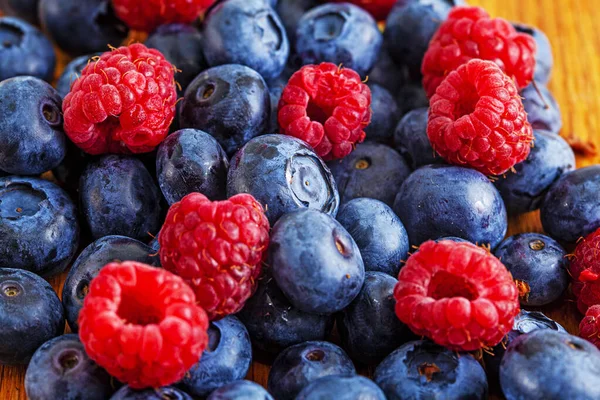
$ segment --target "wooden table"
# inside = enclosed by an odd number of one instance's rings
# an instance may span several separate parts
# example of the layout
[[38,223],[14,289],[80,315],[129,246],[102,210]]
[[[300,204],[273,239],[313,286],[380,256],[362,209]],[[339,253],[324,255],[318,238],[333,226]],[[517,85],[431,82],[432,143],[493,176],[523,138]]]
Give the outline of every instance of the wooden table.
[[[600,8],[595,0],[467,0],[470,4],[483,6],[492,15],[537,26],[546,32],[552,44],[555,61],[555,67],[549,86],[561,106],[564,124],[561,134],[565,137],[574,136],[585,142],[589,141],[600,147],[600,32],[597,28],[597,22],[600,18]],[[26,400],[23,384],[25,367],[1,367],[0,400]],[[580,316],[573,303],[568,300],[554,306],[546,307],[542,310],[549,316],[559,322],[571,333],[577,334]],[[539,213],[535,212],[510,221],[509,235],[524,232],[542,232]],[[269,368],[267,360],[255,360],[248,374],[248,378],[266,386]],[[578,156],[578,168],[600,162],[600,156]],[[60,295],[66,273],[49,281]],[[370,371],[366,370],[360,372],[368,375]],[[498,394],[490,398],[502,398]]]

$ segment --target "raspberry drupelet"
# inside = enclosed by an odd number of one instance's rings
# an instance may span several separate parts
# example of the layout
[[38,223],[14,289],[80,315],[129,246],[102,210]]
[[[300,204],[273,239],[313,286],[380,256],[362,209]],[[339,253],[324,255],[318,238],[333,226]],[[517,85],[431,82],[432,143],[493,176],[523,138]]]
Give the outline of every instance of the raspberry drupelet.
[[80,77],[73,83],[70,91],[63,100],[64,125],[65,131],[71,140],[84,151],[93,155],[108,153],[143,153],[152,151],[167,136],[170,125],[174,117],[177,96],[174,75],[175,69],[158,50],[148,48],[142,44],[137,43],[107,52],[92,61],[84,68]]
[[570,258],[570,274],[573,280],[572,285],[572,290],[577,299],[577,306],[581,313],[585,314],[589,307],[600,304],[600,228],[579,242],[573,254]]
[[456,351],[472,351],[496,345],[512,329],[514,318],[519,312],[518,292],[510,274],[500,261],[484,249],[471,244],[443,240],[439,242],[427,241],[409,259],[400,272],[394,294],[396,301],[396,314],[415,334],[427,336],[437,343]]
[[589,341],[595,345],[600,348],[600,305],[595,305],[590,307],[585,314],[585,317],[581,321],[579,327],[579,335],[580,337]]
[[79,334],[87,354],[112,376],[136,389],[151,387],[157,388],[174,383],[183,378],[185,374],[200,358],[208,342],[208,319],[203,309],[197,305],[193,291],[181,278],[165,270],[137,262],[108,263],[91,282],[79,318]]
[[358,74],[351,69],[339,67],[331,63],[322,63],[318,65],[306,65],[293,74],[283,91],[280,99],[278,117],[281,133],[296,137],[305,141],[314,148],[316,153],[326,161],[346,157],[354,148],[355,144],[363,142],[366,136],[364,130],[371,120],[371,93],[369,87],[362,82]]
[[116,15],[127,24],[129,28],[146,32],[150,32],[161,25],[176,23],[190,23],[197,19],[203,11],[210,7],[215,0],[112,0]]

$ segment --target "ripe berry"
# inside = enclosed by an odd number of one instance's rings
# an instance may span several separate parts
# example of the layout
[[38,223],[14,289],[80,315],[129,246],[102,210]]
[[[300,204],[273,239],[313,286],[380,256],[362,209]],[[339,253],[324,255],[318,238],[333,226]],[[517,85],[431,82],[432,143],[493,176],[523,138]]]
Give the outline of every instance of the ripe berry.
[[600,347],[600,305],[595,305],[590,307],[585,314],[585,316],[580,323],[579,328],[579,336],[589,341],[598,347]]
[[[385,19],[394,5],[398,0],[350,0],[349,2],[357,5],[366,10],[374,16],[377,20],[381,20]],[[330,0],[336,2],[344,2],[347,0]]]
[[577,298],[577,306],[584,315],[589,307],[600,304],[600,258],[598,254],[598,249],[600,246],[600,228],[579,242],[571,259],[570,268],[570,273],[573,279],[572,288],[574,294]]
[[215,1],[213,0],[171,0],[167,1],[161,0],[112,0],[115,11],[118,17],[122,20],[132,29],[150,32],[159,26],[172,23],[189,23],[193,21]]

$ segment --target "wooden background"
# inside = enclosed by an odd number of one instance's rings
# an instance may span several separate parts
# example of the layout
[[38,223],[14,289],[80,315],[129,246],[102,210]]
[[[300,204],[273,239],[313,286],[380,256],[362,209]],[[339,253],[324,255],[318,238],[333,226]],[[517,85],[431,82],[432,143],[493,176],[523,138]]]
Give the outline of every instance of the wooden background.
[[[557,99],[562,111],[564,126],[561,133],[563,137],[576,137],[585,142],[590,142],[600,147],[600,31],[597,26],[597,22],[600,18],[600,8],[595,0],[468,0],[469,4],[483,6],[492,15],[540,27],[548,36],[553,46],[555,66],[549,87]],[[27,399],[23,386],[25,367],[0,367],[0,399],[21,400]],[[581,316],[568,297],[557,305],[542,308],[547,315],[561,323],[570,333],[578,334],[578,323]],[[524,232],[542,232],[539,216],[536,212],[510,221],[509,235]],[[258,356],[248,374],[248,378],[266,386],[270,360]],[[578,156],[578,168],[600,162],[600,156]],[[51,279],[50,282],[60,295],[66,273],[61,276]],[[497,394],[492,394],[491,398],[503,398]],[[360,372],[367,375],[371,372],[365,370]]]

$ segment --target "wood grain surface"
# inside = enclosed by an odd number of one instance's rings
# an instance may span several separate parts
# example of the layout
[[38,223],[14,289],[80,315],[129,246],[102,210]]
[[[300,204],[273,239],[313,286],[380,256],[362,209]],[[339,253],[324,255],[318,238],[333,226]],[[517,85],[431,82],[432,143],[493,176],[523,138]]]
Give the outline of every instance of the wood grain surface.
[[[468,0],[469,4],[483,6],[492,15],[537,26],[547,33],[553,47],[555,65],[549,87],[557,99],[562,111],[564,125],[561,135],[566,138],[575,137],[584,142],[590,142],[600,148],[600,33],[596,23],[600,18],[600,9],[594,0]],[[0,399],[18,400],[26,399],[24,383],[25,366],[0,366]],[[560,323],[572,334],[578,334],[578,324],[581,316],[567,294],[565,299],[541,310]],[[510,220],[509,235],[524,232],[542,232],[539,213],[535,212]],[[270,359],[258,353],[247,377],[266,387]],[[578,168],[600,162],[600,157],[578,155]],[[48,280],[60,295],[66,274]],[[491,399],[502,399],[495,389],[491,395]],[[66,58],[60,54],[60,65],[64,65]],[[361,374],[369,375],[371,371],[362,369]]]

